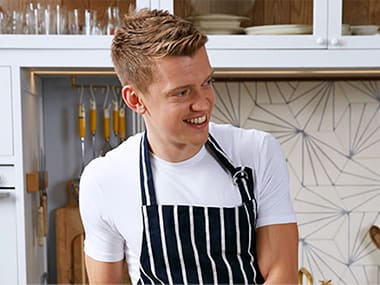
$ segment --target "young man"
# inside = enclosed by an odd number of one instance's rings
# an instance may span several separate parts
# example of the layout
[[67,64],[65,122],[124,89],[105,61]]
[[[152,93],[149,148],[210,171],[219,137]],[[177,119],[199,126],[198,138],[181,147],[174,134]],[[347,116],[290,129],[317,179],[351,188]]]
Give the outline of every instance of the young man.
[[117,74],[123,86],[122,95],[128,107],[142,116],[146,126],[146,133],[134,135],[104,157],[92,161],[86,168],[81,179],[80,190],[80,208],[86,234],[85,247],[87,269],[90,282],[96,284],[118,283],[122,278],[124,260],[127,264],[132,284],[297,284],[297,259],[298,237],[295,216],[290,202],[286,164],[278,143],[269,134],[255,130],[245,130],[226,125],[217,125],[210,122],[214,101],[212,82],[213,70],[209,62],[205,47],[207,37],[189,22],[159,10],[142,10],[125,19],[125,25],[118,30],[112,43],[112,57]]

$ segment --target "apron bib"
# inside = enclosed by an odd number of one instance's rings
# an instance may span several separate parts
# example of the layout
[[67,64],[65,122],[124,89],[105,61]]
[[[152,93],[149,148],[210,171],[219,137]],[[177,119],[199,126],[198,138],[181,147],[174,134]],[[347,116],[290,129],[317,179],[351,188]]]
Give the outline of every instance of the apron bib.
[[262,284],[264,281],[258,267],[255,249],[255,228],[257,216],[257,207],[254,195],[254,185],[252,169],[245,167],[234,167],[230,160],[210,134],[206,147],[222,166],[230,172],[242,198],[242,205],[237,207],[222,208],[185,205],[157,205],[146,131],[141,139],[140,150],[140,180],[142,196],[143,236],[140,263],[140,278],[137,284]]

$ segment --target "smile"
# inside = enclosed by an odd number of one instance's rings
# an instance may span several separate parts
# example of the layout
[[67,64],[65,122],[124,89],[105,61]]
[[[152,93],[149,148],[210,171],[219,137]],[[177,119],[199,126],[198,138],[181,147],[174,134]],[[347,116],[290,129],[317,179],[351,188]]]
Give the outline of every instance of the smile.
[[193,124],[201,124],[205,122],[206,120],[206,115],[204,115],[204,116],[196,118],[188,119],[190,120],[184,120],[188,123]]

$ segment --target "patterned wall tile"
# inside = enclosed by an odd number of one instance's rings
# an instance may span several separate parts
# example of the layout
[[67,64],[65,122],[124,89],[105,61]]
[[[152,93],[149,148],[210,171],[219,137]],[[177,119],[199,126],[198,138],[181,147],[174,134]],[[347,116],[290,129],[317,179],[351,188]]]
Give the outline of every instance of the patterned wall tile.
[[368,234],[369,227],[374,224],[380,225],[380,81],[249,81],[245,82],[215,82],[216,103],[213,121],[231,124],[245,128],[256,128],[272,133],[282,145],[289,171],[291,194],[297,215],[300,235],[299,252],[300,267],[304,266],[310,270],[314,277],[314,282],[331,279],[334,284],[380,284],[380,252],[372,242]]

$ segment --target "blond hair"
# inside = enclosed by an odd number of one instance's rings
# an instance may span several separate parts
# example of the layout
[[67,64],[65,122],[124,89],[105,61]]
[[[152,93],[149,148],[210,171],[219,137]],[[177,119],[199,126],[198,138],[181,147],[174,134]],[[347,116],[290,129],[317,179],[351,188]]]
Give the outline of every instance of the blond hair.
[[127,16],[125,16],[124,23],[117,31],[112,42],[112,60],[117,74],[120,80],[122,85],[131,85],[143,92],[147,91],[148,85],[154,81],[154,75],[155,61],[166,56],[191,56],[207,42],[207,36],[195,28],[192,23],[188,21],[162,10],[156,10],[142,9],[137,12]]

